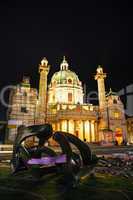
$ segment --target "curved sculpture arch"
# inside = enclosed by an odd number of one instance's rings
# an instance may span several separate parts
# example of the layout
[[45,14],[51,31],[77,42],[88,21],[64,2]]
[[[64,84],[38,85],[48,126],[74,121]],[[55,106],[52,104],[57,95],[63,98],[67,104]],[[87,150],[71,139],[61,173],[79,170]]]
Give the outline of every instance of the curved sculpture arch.
[[[89,168],[91,166],[92,158],[91,151],[88,145],[75,136],[69,133],[63,132],[58,131],[54,133],[53,132],[52,126],[49,124],[45,124],[43,125],[37,125],[26,127],[21,125],[18,129],[17,135],[14,143],[13,150],[12,158],[11,162],[12,168],[13,173],[17,173],[21,170],[27,170],[32,169],[35,165],[39,167],[35,170],[38,170],[39,177],[43,176],[48,173],[61,173],[63,172],[70,175],[71,176],[73,181],[77,180],[77,177],[79,173],[80,175],[80,171],[87,167]],[[50,138],[53,138],[59,145],[60,149],[60,153],[58,153],[52,148],[46,147],[45,144]],[[26,139],[31,137],[35,137],[35,135],[38,139],[38,144],[31,147],[25,147],[24,143]],[[78,150],[79,150],[80,154],[80,156],[78,152],[74,152],[73,147],[72,149],[71,144],[75,145]]]

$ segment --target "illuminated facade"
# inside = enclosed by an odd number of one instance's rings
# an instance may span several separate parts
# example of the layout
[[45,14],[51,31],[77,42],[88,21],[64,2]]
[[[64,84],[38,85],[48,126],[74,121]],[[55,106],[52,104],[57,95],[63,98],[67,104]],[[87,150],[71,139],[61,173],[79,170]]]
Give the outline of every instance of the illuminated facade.
[[127,119],[127,134],[128,142],[133,144],[133,117],[131,117]]
[[31,88],[30,83],[29,77],[23,77],[23,78],[22,82],[13,88],[12,89],[10,93],[10,97],[9,102],[10,106],[8,112],[8,130],[9,128],[8,140],[10,141],[14,140],[14,138],[16,135],[16,130],[19,125],[25,124],[26,126],[31,125],[35,123],[36,106],[37,100],[37,90],[33,88]]
[[[126,138],[126,122],[125,117],[123,113],[124,108],[122,103],[116,93],[114,93],[111,91],[105,96],[105,90],[104,79],[106,78],[106,74],[103,72],[103,68],[100,65],[98,68],[95,76],[95,80],[97,80],[98,88],[99,102],[99,106],[89,104],[83,101],[84,97],[83,89],[82,84],[75,72],[71,71],[68,63],[64,57],[62,62],[60,65],[60,70],[53,75],[51,79],[50,83],[47,87],[47,77],[49,72],[49,68],[48,62],[46,58],[44,58],[39,66],[40,79],[39,86],[39,93],[37,93],[37,90],[30,88],[30,84],[29,81],[24,79],[22,84],[18,86],[11,92],[10,97],[10,104],[12,105],[8,112],[8,124],[9,131],[8,138],[10,141],[18,125],[23,124],[27,126],[34,124],[41,124],[47,122],[52,124],[54,131],[66,131],[75,135],[81,139],[90,142],[98,142],[102,140],[112,141],[116,140],[121,141]],[[111,137],[107,135],[111,129]],[[26,112],[24,112],[24,108]]]

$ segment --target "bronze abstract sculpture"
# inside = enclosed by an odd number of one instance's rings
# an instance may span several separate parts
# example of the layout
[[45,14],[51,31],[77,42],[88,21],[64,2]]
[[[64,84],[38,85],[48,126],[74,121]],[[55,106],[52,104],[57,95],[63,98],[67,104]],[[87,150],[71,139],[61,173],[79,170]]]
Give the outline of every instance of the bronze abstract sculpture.
[[[11,163],[12,169],[13,174],[14,174],[22,170],[28,170],[32,172],[36,171],[32,175],[36,174],[39,178],[49,173],[53,173],[62,174],[68,178],[69,176],[69,181],[73,185],[77,184],[84,173],[81,172],[88,173],[92,167],[94,163],[92,157],[91,151],[88,145],[75,136],[69,133],[60,131],[53,133],[52,125],[48,124],[42,125],[35,125],[27,127],[21,125],[18,129],[18,132],[14,143]],[[58,153],[52,148],[45,146],[45,144],[51,137],[59,144],[60,150]],[[25,140],[31,137],[38,137],[38,144],[30,147],[25,147]],[[72,145],[76,147],[74,149]],[[86,171],[87,168],[87,172]]]

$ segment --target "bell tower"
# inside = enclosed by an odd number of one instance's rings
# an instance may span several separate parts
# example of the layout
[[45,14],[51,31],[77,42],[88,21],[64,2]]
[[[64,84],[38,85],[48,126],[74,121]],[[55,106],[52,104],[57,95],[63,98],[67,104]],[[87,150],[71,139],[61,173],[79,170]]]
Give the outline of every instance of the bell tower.
[[39,80],[39,92],[38,105],[39,119],[42,121],[40,122],[45,122],[46,118],[47,101],[47,77],[49,72],[50,66],[48,64],[48,60],[45,58],[43,58],[41,62],[41,64],[39,64],[40,82]]
[[95,76],[95,80],[97,80],[98,88],[98,93],[99,101],[99,105],[100,109],[102,109],[106,106],[106,102],[105,89],[104,79],[106,78],[106,73],[103,72],[103,68],[99,65],[97,69],[97,72]]

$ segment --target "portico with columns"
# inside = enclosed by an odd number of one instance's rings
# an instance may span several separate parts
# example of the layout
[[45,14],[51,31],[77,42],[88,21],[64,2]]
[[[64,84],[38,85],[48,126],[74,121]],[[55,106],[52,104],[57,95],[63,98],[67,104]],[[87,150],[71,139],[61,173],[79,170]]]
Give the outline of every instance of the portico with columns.
[[60,121],[56,123],[52,123],[53,129],[55,131],[59,131],[68,132],[75,135],[82,140],[86,140],[88,142],[98,142],[98,138],[96,134],[97,130],[97,124],[95,120],[77,120],[71,119],[67,119],[65,120],[58,120]]
[[97,142],[99,141],[98,130],[97,131],[98,125],[97,116],[95,111],[95,107],[93,107],[90,105],[84,105],[86,104],[78,105],[73,105],[73,109],[72,110],[71,105],[59,104],[61,105],[56,105],[54,108],[54,114],[49,110],[47,117],[47,121],[50,123],[52,123],[53,129],[55,131],[59,131],[68,132],[75,135],[82,140],[86,140],[88,142]]

